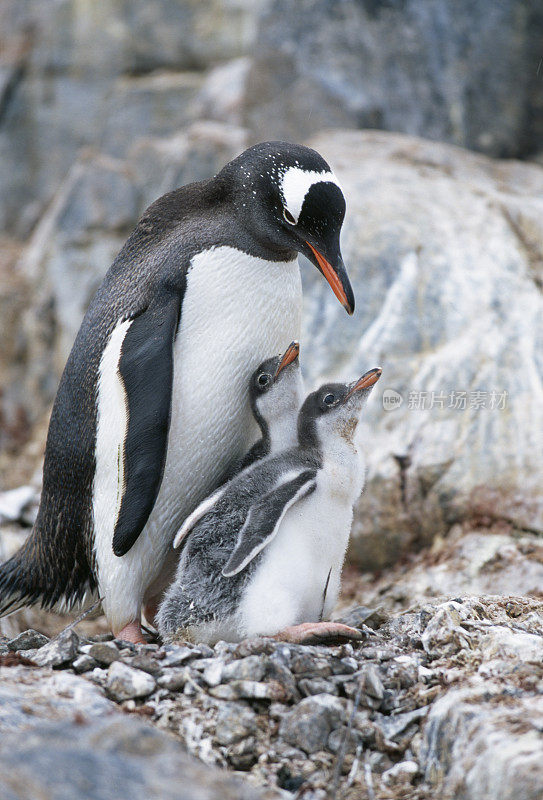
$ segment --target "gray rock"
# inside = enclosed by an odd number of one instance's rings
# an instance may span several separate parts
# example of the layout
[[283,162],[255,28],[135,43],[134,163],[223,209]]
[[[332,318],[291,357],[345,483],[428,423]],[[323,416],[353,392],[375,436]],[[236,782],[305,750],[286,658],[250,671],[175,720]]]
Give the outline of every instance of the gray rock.
[[32,629],[23,632],[14,638],[7,642],[8,649],[14,651],[23,651],[40,648],[49,642],[49,638]]
[[543,728],[543,700],[541,696],[529,699],[508,694],[507,705],[495,701],[502,696],[503,687],[486,681],[484,686],[462,689],[452,689],[433,705],[426,724],[421,752],[421,765],[427,780],[435,792],[444,795],[454,793],[460,785],[465,800],[509,800],[514,797],[520,800],[537,800],[543,790],[543,745],[541,735]]
[[255,655],[236,660],[224,666],[222,673],[223,681],[236,680],[246,680],[261,681],[264,677],[266,666],[264,659],[260,656]]
[[110,665],[107,676],[107,688],[112,697],[117,700],[122,701],[134,698],[146,697],[153,692],[156,687],[156,682],[152,676],[140,670],[134,669],[126,665],[119,661],[115,661]]
[[190,671],[187,667],[182,669],[169,669],[157,678],[157,684],[162,688],[172,691],[177,691],[183,688],[189,679],[190,675]]
[[102,690],[85,679],[66,671],[46,673],[42,670],[20,666],[0,667],[0,728],[3,734],[0,738],[3,742],[9,731],[26,730],[43,721],[60,720],[68,721],[79,715],[85,720],[115,712],[115,704],[105,698]]
[[113,642],[99,642],[91,645],[88,651],[88,655],[100,664],[108,666],[115,661],[120,660],[120,655],[119,650]]
[[[492,160],[443,145],[386,133],[335,132],[321,135],[311,143],[328,158],[342,183],[349,204],[341,244],[356,296],[364,299],[353,325],[315,269],[301,269],[305,287],[304,366],[308,383],[358,374],[379,363],[385,371],[366,408],[361,433],[367,441],[368,475],[365,491],[358,504],[352,531],[351,557],[370,570],[396,560],[399,554],[447,533],[455,522],[482,516],[490,520],[503,519],[524,530],[543,531],[543,506],[540,499],[543,465],[534,442],[543,436],[537,420],[543,419],[543,395],[533,393],[527,375],[542,383],[543,370],[538,343],[543,335],[543,297],[540,290],[543,243],[542,209],[543,167]],[[384,405],[395,391],[404,399],[399,406]],[[510,440],[512,431],[525,431],[527,435]]]
[[370,665],[364,670],[363,677],[363,689],[366,694],[378,700],[382,700],[384,696],[384,687],[377,671],[374,665]]
[[407,760],[398,763],[384,772],[381,777],[382,781],[385,786],[407,786],[412,783],[419,770],[418,764],[415,761]]
[[86,654],[82,654],[75,659],[72,664],[73,670],[77,673],[84,673],[90,671],[94,669],[98,666],[97,662],[93,658]]
[[[543,33],[543,23],[535,2],[504,0],[500,3],[480,2],[452,6],[444,0],[411,0],[398,4],[349,1],[334,4],[326,0],[304,0],[294,4],[286,0],[274,0],[261,21],[259,38],[247,84],[247,121],[258,139],[301,140],[324,128],[376,128],[414,134],[467,147],[496,156],[524,156],[540,149],[543,118],[535,54]],[[495,52],[500,52],[500,65],[496,64]]]
[[280,726],[280,736],[288,743],[303,750],[310,755],[325,747],[332,730],[345,720],[345,709],[339,698],[324,694],[306,698],[299,703],[294,709],[285,716]]
[[287,697],[284,688],[277,681],[261,682],[246,680],[236,680],[229,683],[214,687],[209,690],[209,694],[218,699],[227,700],[246,699],[263,700],[277,702],[287,702]]
[[221,705],[217,717],[215,729],[215,738],[220,745],[229,746],[255,733],[257,724],[257,716],[249,707],[236,703],[227,702]]
[[68,629],[63,631],[56,637],[36,651],[33,657],[33,661],[40,666],[45,667],[60,667],[69,663],[76,657],[79,643],[79,639],[76,633],[72,629]]
[[193,87],[187,87],[186,70],[202,70],[221,61],[240,58],[249,53],[256,37],[257,15],[267,1],[226,3],[215,0],[203,0],[199,3],[155,0],[149,3],[138,0],[128,6],[108,0],[91,14],[76,0],[62,0],[52,6],[46,1],[21,4],[18,0],[4,0],[0,41],[7,58],[6,73],[0,73],[0,87],[4,85],[0,134],[0,183],[4,189],[0,206],[0,230],[14,228],[21,237],[27,236],[83,147],[105,147],[124,157],[135,139],[154,133],[173,134],[194,114],[189,106]]
[[176,667],[182,665],[198,656],[198,652],[192,648],[181,646],[169,645],[164,648],[166,655],[161,661],[162,667]]
[[337,686],[331,681],[318,677],[313,679],[301,679],[298,683],[299,688],[303,696],[322,694],[338,695],[338,691]]
[[175,739],[134,716],[118,715],[112,719],[96,721],[83,725],[63,720],[57,723],[35,723],[31,731],[3,733],[0,742],[0,795],[7,799],[29,800],[37,796],[44,800],[91,797],[97,800],[116,800],[129,797],[133,800],[224,800],[255,800],[264,796],[259,790],[225,774],[223,770],[212,769],[186,754]]

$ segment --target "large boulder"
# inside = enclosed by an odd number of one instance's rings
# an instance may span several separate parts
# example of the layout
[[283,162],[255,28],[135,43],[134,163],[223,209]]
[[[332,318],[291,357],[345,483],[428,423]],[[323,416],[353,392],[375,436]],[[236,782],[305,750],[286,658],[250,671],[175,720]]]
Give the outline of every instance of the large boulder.
[[310,385],[325,378],[351,378],[376,365],[383,366],[383,376],[375,388],[364,417],[369,470],[366,488],[359,504],[354,525],[352,554],[361,564],[375,569],[403,552],[448,531],[455,522],[468,519],[504,519],[521,529],[543,532],[542,479],[543,345],[543,170],[540,166],[488,159],[450,146],[399,135],[373,132],[325,132],[312,143],[336,169],[349,205],[341,244],[357,300],[355,316],[349,319],[315,269],[302,269],[305,286],[305,319],[301,359]]
[[96,147],[111,155],[124,157],[136,139],[145,136],[170,135],[195,118],[194,100],[203,76],[203,71],[227,60],[246,56],[254,46],[258,16],[268,0],[186,0],[137,0],[129,3],[110,0],[90,4],[76,0],[5,0],[0,11],[0,184],[3,190],[0,202],[0,230],[8,230],[23,239],[36,223],[84,145]]
[[541,147],[543,128],[543,103],[539,70],[543,20],[538,0],[511,0],[450,3],[446,0],[407,0],[403,2],[377,2],[373,0],[297,0],[274,0],[264,15],[247,88],[247,119],[257,138],[302,139],[325,127],[377,128],[414,134],[452,143],[497,156],[523,156]]

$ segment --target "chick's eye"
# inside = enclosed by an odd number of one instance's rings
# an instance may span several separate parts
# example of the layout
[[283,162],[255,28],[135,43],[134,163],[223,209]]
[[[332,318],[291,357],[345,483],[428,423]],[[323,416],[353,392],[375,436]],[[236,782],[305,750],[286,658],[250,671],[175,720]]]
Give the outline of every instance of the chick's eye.
[[334,394],[330,393],[329,393],[324,396],[323,401],[325,405],[330,406],[334,405],[336,402],[336,398]]
[[283,216],[286,221],[291,225],[295,225],[296,224],[296,220],[289,210],[285,207],[283,210]]
[[257,382],[259,386],[259,387],[264,388],[268,386],[271,380],[271,376],[269,374],[265,373],[261,373],[258,377]]

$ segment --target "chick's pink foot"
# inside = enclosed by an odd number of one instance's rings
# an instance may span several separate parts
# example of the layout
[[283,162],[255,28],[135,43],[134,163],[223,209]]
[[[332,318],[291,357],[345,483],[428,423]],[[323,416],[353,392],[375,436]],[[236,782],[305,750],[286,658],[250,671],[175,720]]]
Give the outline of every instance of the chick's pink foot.
[[274,639],[291,643],[306,644],[306,645],[323,644],[327,645],[338,644],[354,640],[361,640],[363,637],[363,633],[357,629],[344,624],[332,622],[314,622],[312,623],[304,623],[297,625],[287,627],[275,634]]

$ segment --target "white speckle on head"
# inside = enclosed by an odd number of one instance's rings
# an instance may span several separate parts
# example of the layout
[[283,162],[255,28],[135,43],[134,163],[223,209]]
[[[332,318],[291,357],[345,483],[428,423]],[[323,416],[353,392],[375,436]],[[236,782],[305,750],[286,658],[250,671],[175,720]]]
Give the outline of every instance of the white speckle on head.
[[280,186],[285,206],[296,221],[297,222],[302,209],[305,198],[310,189],[315,183],[324,182],[330,182],[336,184],[341,190],[341,187],[334,173],[325,170],[321,172],[303,170],[298,167],[290,167],[284,173],[281,178],[281,182]]

